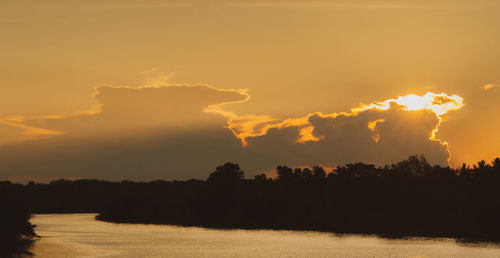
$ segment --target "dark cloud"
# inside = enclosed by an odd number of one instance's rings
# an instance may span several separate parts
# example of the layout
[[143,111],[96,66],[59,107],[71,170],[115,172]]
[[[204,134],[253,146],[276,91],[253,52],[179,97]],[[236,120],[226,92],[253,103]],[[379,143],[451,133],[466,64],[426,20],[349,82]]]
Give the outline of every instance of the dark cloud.
[[[446,166],[449,155],[445,146],[436,141],[429,140],[430,133],[438,122],[435,115],[427,111],[407,111],[395,106],[389,110],[385,111],[372,110],[363,112],[355,116],[341,115],[333,118],[314,115],[308,119],[314,127],[313,135],[322,140],[302,143],[295,143],[299,135],[299,127],[290,127],[282,129],[270,129],[266,135],[249,139],[246,152],[248,161],[247,167],[253,167],[252,161],[257,160],[268,168],[272,168],[275,164],[286,164],[304,166],[310,166],[318,164],[329,166],[333,166],[350,162],[360,161],[379,164],[383,164],[400,161],[412,154],[421,153],[425,154],[432,163]],[[379,136],[378,142],[374,140],[374,132],[368,128],[368,122],[384,118],[384,122],[377,123],[376,129]]]
[[203,124],[220,123],[225,119],[217,115],[211,115],[203,111],[210,107],[229,103],[245,101],[249,96],[243,90],[223,90],[203,85],[197,86],[161,84],[154,87],[144,87],[136,88],[126,87],[104,86],[97,87],[94,97],[99,104],[92,110],[87,112],[64,116],[59,116],[30,119],[25,123],[31,126],[41,127],[73,134],[84,134],[109,133],[113,134],[134,131],[153,130],[164,127],[176,127],[180,129]]
[[[60,177],[79,178],[98,178],[114,180],[130,179],[137,180],[204,178],[217,166],[227,161],[239,162],[249,176],[265,170],[272,170],[276,165],[283,164],[291,166],[320,165],[332,166],[349,162],[360,161],[381,164],[399,161],[411,154],[422,153],[434,164],[446,165],[448,156],[446,146],[429,139],[431,132],[439,122],[435,114],[426,110],[409,111],[393,103],[388,110],[371,109],[352,114],[324,115],[314,114],[287,122],[282,126],[270,127],[262,134],[246,138],[248,145],[244,148],[241,141],[227,128],[229,121],[238,121],[243,128],[246,122],[261,129],[266,127],[262,121],[271,120],[266,116],[240,116],[222,109],[223,105],[248,101],[248,96],[244,91],[222,90],[207,86],[180,86],[137,88],[103,86],[97,89],[96,99],[101,105],[99,111],[47,118],[26,119],[25,123],[37,127],[60,131],[64,134],[42,139],[21,142],[0,146],[0,178],[29,177],[52,178]],[[300,142],[302,131],[307,126],[312,126],[312,137],[308,141]],[[368,125],[374,121],[378,121],[371,130]]]

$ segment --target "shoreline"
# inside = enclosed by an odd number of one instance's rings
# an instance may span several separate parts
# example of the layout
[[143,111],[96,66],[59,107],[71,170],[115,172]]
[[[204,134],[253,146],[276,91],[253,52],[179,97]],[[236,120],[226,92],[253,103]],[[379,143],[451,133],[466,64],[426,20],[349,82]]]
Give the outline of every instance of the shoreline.
[[97,221],[118,224],[145,225],[159,225],[183,227],[188,228],[193,227],[216,230],[273,230],[280,231],[305,232],[330,233],[340,237],[349,236],[377,237],[384,239],[409,240],[415,239],[424,240],[450,240],[465,245],[472,245],[487,246],[491,245],[500,247],[500,239],[489,239],[466,237],[448,235],[416,234],[405,234],[391,233],[369,232],[339,231],[329,230],[314,228],[271,227],[261,226],[263,227],[246,227],[242,226],[238,227],[233,227],[215,226],[195,224],[178,224],[158,222],[133,221],[129,220],[110,220],[101,218],[97,215],[93,218]]
[[29,250],[37,257],[63,258],[68,257],[193,257],[347,257],[482,257],[500,257],[500,246],[484,244],[462,244],[453,239],[408,238],[404,239],[385,239],[375,235],[347,234],[343,235],[324,232],[289,230],[266,230],[227,229],[223,230],[203,227],[185,227],[174,225],[161,225],[129,223],[115,223],[96,220],[94,214],[42,214],[33,217],[33,223],[39,225],[38,234],[43,237]]
[[0,256],[3,257],[10,257],[27,256],[31,256],[32,254],[29,250],[31,249],[35,242],[36,241],[40,239],[39,235],[38,237],[28,238],[24,238],[20,239],[14,243],[9,243],[4,247],[0,247]]

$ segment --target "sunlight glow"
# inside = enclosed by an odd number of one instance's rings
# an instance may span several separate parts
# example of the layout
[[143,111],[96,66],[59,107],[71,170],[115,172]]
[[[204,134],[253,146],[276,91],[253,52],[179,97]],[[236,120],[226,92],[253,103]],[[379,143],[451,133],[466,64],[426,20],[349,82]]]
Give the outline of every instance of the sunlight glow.
[[303,143],[311,141],[316,141],[316,142],[320,140],[321,139],[313,135],[314,126],[311,125],[311,126],[304,127],[300,129],[299,133],[300,137],[297,141],[297,143]]
[[368,129],[373,132],[375,132],[375,136],[374,134],[373,139],[375,142],[379,142],[380,138],[380,134],[376,131],[376,127],[377,123],[381,123],[385,121],[384,119],[379,119],[372,121],[368,122]]
[[[414,94],[410,94],[379,102],[375,102],[368,104],[362,104],[356,107],[350,109],[350,112],[345,112],[326,114],[319,112],[311,113],[304,117],[292,118],[281,121],[283,122],[272,123],[273,119],[270,117],[254,116],[255,121],[251,121],[248,115],[243,119],[232,112],[226,127],[231,130],[236,137],[241,140],[243,146],[247,146],[247,138],[256,137],[266,135],[270,129],[280,129],[290,127],[299,127],[299,137],[295,143],[305,143],[311,141],[320,141],[321,139],[314,135],[314,126],[310,123],[309,118],[313,116],[318,116],[324,118],[334,118],[338,116],[355,116],[364,111],[372,110],[387,111],[393,106],[399,106],[402,110],[411,111],[427,110],[435,115],[438,121],[435,127],[431,132],[428,139],[438,142],[445,147],[450,155],[448,161],[452,158],[448,147],[448,143],[436,138],[439,128],[443,121],[443,117],[451,111],[460,110],[464,105],[463,98],[457,95],[448,95],[445,93],[435,93],[429,92],[421,96]],[[375,132],[374,141],[378,143],[380,140],[380,135],[376,130],[377,123],[382,123],[385,119],[378,119],[368,123],[368,127],[369,131]]]

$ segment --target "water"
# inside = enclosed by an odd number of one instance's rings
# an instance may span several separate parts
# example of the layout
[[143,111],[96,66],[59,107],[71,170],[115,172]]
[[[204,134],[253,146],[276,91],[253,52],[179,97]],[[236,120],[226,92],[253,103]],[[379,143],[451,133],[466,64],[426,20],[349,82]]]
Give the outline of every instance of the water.
[[328,233],[264,230],[216,230],[193,227],[182,227],[162,225],[117,224],[102,222],[94,220],[95,214],[50,214],[46,215],[36,215],[30,220],[37,225],[36,231],[42,238],[34,243],[30,251],[37,257],[500,257],[500,246],[490,245],[461,245],[450,239],[431,240],[421,239],[397,240],[366,236],[350,236],[342,237]]

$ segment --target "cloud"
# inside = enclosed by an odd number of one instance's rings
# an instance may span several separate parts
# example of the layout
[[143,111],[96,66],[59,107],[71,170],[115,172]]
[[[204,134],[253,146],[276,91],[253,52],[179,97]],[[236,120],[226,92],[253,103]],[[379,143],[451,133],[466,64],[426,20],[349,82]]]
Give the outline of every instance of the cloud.
[[[229,119],[227,127],[232,130],[236,137],[242,140],[243,146],[247,145],[247,138],[252,137],[259,137],[267,134],[270,129],[280,129],[290,127],[298,127],[299,135],[295,142],[298,143],[304,143],[310,141],[320,141],[322,136],[317,136],[313,134],[315,127],[310,121],[310,117],[335,118],[342,116],[349,117],[356,116],[360,113],[372,110],[386,111],[395,106],[399,106],[406,111],[424,110],[433,113],[437,120],[433,130],[430,133],[428,139],[432,141],[436,141],[447,148],[449,144],[436,138],[437,133],[445,115],[449,112],[460,109],[464,106],[463,100],[460,96],[454,95],[449,96],[444,93],[437,94],[429,92],[422,96],[412,94],[369,104],[361,104],[360,106],[352,108],[350,112],[346,112],[325,114],[319,112],[310,114],[303,117],[286,119],[280,122],[269,123],[273,119],[266,117],[257,117],[252,121],[245,120],[241,121],[234,119]],[[376,125],[375,121],[381,122],[384,119],[376,118],[372,121],[368,121],[368,129],[376,134],[374,136],[376,142],[380,140],[380,135],[376,130]]]
[[135,87],[104,85],[95,87],[93,97],[98,104],[88,110],[67,115],[58,115],[41,117],[21,118],[26,126],[45,128],[51,131],[67,132],[73,135],[119,134],[165,128],[176,128],[180,130],[189,127],[224,121],[226,120],[218,114],[222,106],[229,104],[247,101],[250,97],[245,90],[219,89],[206,85],[194,85],[170,84],[163,81],[155,81],[141,87]]
[[482,87],[484,90],[489,90],[495,88],[500,88],[500,84],[487,84]]
[[2,138],[0,140],[0,145],[4,145],[10,143],[18,141],[23,141],[41,138],[44,137],[58,135],[63,134],[63,132],[42,128],[35,127],[31,126],[25,124],[24,118],[16,117],[9,117],[0,119],[0,133],[2,134]]
[[[446,147],[438,142],[429,139],[429,135],[438,121],[435,115],[425,110],[413,111],[406,111],[402,106],[394,105],[389,110],[371,110],[362,112],[356,115],[341,114],[334,117],[315,114],[308,117],[308,121],[314,128],[312,133],[318,140],[297,143],[297,139],[300,135],[300,127],[295,126],[280,128],[272,128],[264,135],[248,139],[247,154],[251,156],[248,161],[257,160],[267,167],[279,164],[308,165],[320,164],[331,167],[348,162],[360,161],[381,164],[393,162],[403,159],[412,153],[424,153],[435,164],[446,165],[449,156]],[[374,140],[374,134],[368,126],[369,122],[376,121],[385,121],[377,123],[378,141]]]
[[[43,117],[2,119],[4,127],[13,129],[10,141],[0,147],[0,178],[32,177],[37,178],[97,178],[115,180],[129,179],[136,180],[205,178],[214,167],[228,161],[238,162],[250,176],[259,172],[272,170],[278,163],[293,166],[310,166],[318,164],[330,167],[348,162],[360,161],[381,164],[399,161],[411,154],[422,153],[434,164],[447,165],[449,154],[446,143],[435,138],[444,115],[463,106],[463,99],[455,95],[429,93],[423,96],[409,95],[358,106],[347,112],[326,114],[312,113],[299,117],[280,120],[268,115],[247,114],[239,115],[230,111],[231,105],[241,105],[250,100],[248,90],[220,89],[206,85],[189,86],[158,81],[141,87],[134,87],[103,85],[95,88],[94,98],[98,104],[89,110],[72,114]],[[20,139],[26,134],[33,134],[31,138]]]

